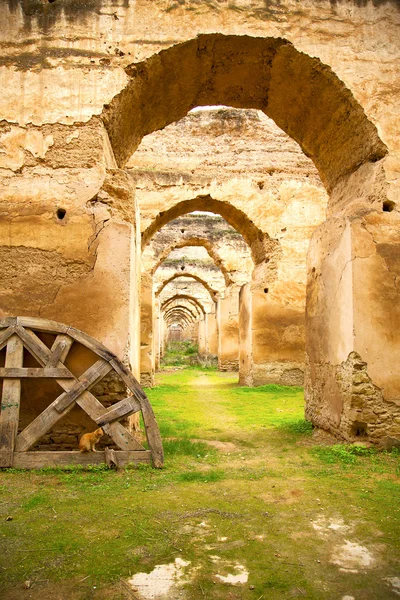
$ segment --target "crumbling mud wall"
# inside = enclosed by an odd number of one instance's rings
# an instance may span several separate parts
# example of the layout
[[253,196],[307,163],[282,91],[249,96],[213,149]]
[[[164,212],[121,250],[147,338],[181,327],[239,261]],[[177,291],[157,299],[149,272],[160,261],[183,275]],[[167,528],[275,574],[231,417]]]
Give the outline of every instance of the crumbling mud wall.
[[[169,223],[175,244],[194,243],[196,239],[207,237],[211,247],[222,260],[222,265],[235,287],[235,301],[221,299],[220,321],[219,364],[223,370],[239,369],[240,379],[250,385],[261,385],[265,383],[281,383],[289,385],[302,385],[304,374],[304,322],[307,246],[314,228],[324,220],[327,196],[313,164],[302,152],[298,145],[280,130],[261,111],[220,108],[212,110],[196,110],[183,119],[145,138],[129,162],[130,170],[136,181],[138,200],[141,206],[143,239],[161,247],[169,245],[169,241],[154,234],[159,226],[163,232]],[[253,309],[251,315],[250,342],[254,347],[246,374],[238,360],[238,288],[252,279]],[[202,228],[209,226],[210,232],[192,230],[188,219],[176,216],[192,210],[208,210],[227,219],[238,237],[244,239],[251,252],[252,262],[244,268],[243,255],[232,237],[213,235],[211,226],[216,217],[203,218]],[[174,222],[182,226],[173,228]]]
[[[0,133],[2,172],[0,183],[0,254],[2,265],[0,273],[0,316],[22,315],[47,318],[74,326],[102,341],[136,371],[138,366],[137,335],[133,327],[132,307],[138,300],[135,257],[137,240],[134,189],[129,175],[116,168],[102,123],[97,118],[84,125],[46,125],[41,128],[32,126],[18,127],[2,122]],[[40,449],[48,445],[53,449],[77,449],[80,434],[95,429],[95,425],[80,409],[75,409],[36,445]],[[62,392],[55,382],[39,382],[30,380],[23,383],[20,429],[29,423]],[[107,405],[126,397],[125,386],[110,379],[103,382],[100,395]],[[92,357],[83,348],[79,360],[84,365]]]
[[[340,2],[305,0],[231,2],[95,0],[83,3],[64,0],[53,2],[4,0],[0,5],[2,55],[0,63],[2,94],[0,101],[1,253],[3,260],[0,305],[1,314],[35,314],[76,325],[134,363],[138,322],[138,221],[130,180],[122,171],[143,137],[181,119],[195,105],[218,104],[264,111],[314,160],[320,180],[309,170],[309,185],[285,163],[283,170],[271,151],[272,168],[264,159],[265,143],[247,178],[229,168],[229,164],[244,168],[237,153],[201,178],[206,165],[174,170],[156,159],[157,168],[136,168],[137,186],[149,204],[139,199],[143,232],[161,211],[202,195],[236,206],[269,238],[272,260],[256,272],[262,286],[255,287],[252,305],[253,345],[261,354],[252,352],[255,378],[275,360],[265,341],[274,320],[287,335],[288,347],[301,347],[300,316],[304,311],[304,269],[296,288],[296,274],[290,271],[289,259],[292,252],[306,253],[299,240],[312,238],[309,254],[305,339],[307,352],[306,399],[313,422],[344,436],[367,430],[367,439],[395,438],[396,408],[400,398],[398,373],[399,337],[397,333],[400,145],[398,133],[399,9],[396,0]],[[347,408],[359,370],[368,375],[361,407]],[[312,231],[292,233],[305,215],[311,218]],[[321,180],[329,194],[328,220],[320,226],[324,219]],[[369,400],[385,409],[373,426]],[[222,128],[214,139],[214,148],[227,139]],[[253,250],[265,248],[266,237]],[[294,355],[287,356],[287,362],[295,364]],[[355,366],[366,362],[366,371]],[[290,226],[281,222],[289,215]]]

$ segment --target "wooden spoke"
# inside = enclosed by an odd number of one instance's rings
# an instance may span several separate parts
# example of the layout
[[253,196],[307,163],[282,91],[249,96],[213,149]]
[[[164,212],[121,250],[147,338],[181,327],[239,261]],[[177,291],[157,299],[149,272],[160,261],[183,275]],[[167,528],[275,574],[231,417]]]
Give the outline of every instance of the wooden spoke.
[[141,407],[139,402],[132,397],[130,397],[123,400],[112,406],[112,408],[100,417],[96,418],[96,423],[101,427],[106,424],[119,419],[124,418],[136,412],[140,411]]
[[56,367],[59,361],[60,362],[64,363],[67,355],[74,341],[71,337],[62,334],[58,335],[51,349],[51,355],[46,366],[51,367]]
[[102,379],[112,368],[110,364],[104,360],[100,359],[80,376],[76,384],[67,392],[60,395],[53,403],[53,405],[57,411],[61,412],[74,401],[86,390],[94,385]]
[[70,378],[74,378],[74,376],[68,369],[64,368],[47,367],[41,368],[25,368],[21,367],[19,368],[0,368],[0,378]]
[[153,465],[157,468],[161,468],[163,464],[164,456],[161,437],[155,417],[149,401],[145,393],[138,383],[134,376],[130,372],[120,361],[112,360],[111,363],[124,382],[140,402],[145,427],[146,435],[152,454]]
[[[6,467],[12,466],[14,448],[18,430],[20,402],[21,384],[20,380],[16,378],[7,380],[3,382],[3,387],[0,418],[0,467]],[[18,368],[22,366],[23,362],[23,345],[20,339],[15,335],[8,340],[5,364],[7,368]]]
[[4,348],[4,347],[7,343],[9,338],[15,333],[16,328],[13,325],[0,332],[0,350]]

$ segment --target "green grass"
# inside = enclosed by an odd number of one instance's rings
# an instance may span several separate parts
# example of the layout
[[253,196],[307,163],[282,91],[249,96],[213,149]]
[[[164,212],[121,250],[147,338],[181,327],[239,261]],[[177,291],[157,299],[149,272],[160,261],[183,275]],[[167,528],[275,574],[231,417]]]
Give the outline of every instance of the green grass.
[[216,370],[217,366],[217,358],[210,355],[206,356],[199,355],[198,350],[198,345],[188,340],[184,341],[170,341],[166,347],[164,355],[161,360],[161,367],[168,367],[179,366],[189,368],[201,368],[209,370]]
[[[63,598],[70,600],[117,600],[133,598],[126,585],[129,576],[138,572],[150,572],[157,565],[171,563],[178,557],[191,562],[184,588],[186,600],[277,600],[301,597],[313,600],[336,600],[347,595],[366,600],[396,598],[385,578],[398,574],[398,548],[400,543],[399,478],[399,452],[380,453],[366,447],[336,444],[320,446],[313,437],[311,425],[303,418],[304,404],[302,389],[273,386],[238,388],[235,374],[191,369],[158,374],[156,387],[147,391],[163,435],[166,460],[165,468],[156,471],[147,464],[117,472],[98,466],[85,470],[75,467],[27,472],[11,469],[0,473],[0,596],[5,600]],[[358,573],[343,573],[331,562],[332,550],[347,540],[367,547],[376,559],[373,569],[361,568]],[[221,582],[214,575],[235,573],[234,564],[243,564],[249,573],[248,583],[234,587]],[[35,583],[30,591],[23,590],[23,582],[29,579]],[[329,529],[331,522],[346,529]]]

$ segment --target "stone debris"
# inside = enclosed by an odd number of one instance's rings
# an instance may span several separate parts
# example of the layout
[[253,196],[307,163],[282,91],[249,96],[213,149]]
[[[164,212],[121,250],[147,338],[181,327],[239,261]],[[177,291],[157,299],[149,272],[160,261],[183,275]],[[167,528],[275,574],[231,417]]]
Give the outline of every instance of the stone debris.
[[344,544],[335,547],[332,554],[330,562],[339,566],[341,571],[357,573],[359,569],[372,568],[375,564],[376,560],[370,551],[366,548],[356,543],[346,540]]
[[230,573],[225,576],[218,574],[215,575],[215,577],[224,583],[234,585],[243,584],[247,583],[248,579],[249,573],[244,566],[237,562],[232,566],[237,573]]
[[387,582],[390,586],[391,584],[392,592],[394,593],[399,596],[400,596],[400,577],[388,577],[383,580]]
[[128,582],[132,589],[140,594],[141,600],[169,600],[174,592],[179,592],[179,589],[187,579],[185,576],[185,568],[190,565],[190,561],[186,561],[178,557],[173,563],[161,565],[157,565],[150,573],[139,573],[133,576]]

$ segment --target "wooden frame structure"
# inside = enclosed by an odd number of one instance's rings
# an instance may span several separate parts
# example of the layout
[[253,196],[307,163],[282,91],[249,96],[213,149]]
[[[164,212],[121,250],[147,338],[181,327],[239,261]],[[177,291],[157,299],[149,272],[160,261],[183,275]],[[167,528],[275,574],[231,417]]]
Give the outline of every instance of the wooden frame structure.
[[[110,465],[123,466],[131,462],[152,463],[155,468],[163,467],[163,451],[160,433],[151,405],[145,393],[133,375],[116,356],[96,340],[79,330],[60,323],[39,318],[19,317],[10,317],[0,320],[0,350],[6,347],[5,367],[0,368],[0,377],[3,381],[0,418],[0,467],[31,468],[77,464],[87,465],[105,462]],[[78,451],[28,451],[32,446],[76,405],[80,406],[98,426],[103,428],[120,450],[107,450],[94,453],[82,453]],[[64,391],[22,431],[18,432],[22,378],[54,378]],[[132,394],[106,409],[89,390],[111,372],[115,371]],[[77,378],[64,364],[71,346],[75,341],[98,355],[98,360]],[[141,411],[149,449],[145,449],[119,421]],[[24,347],[36,360],[42,368],[23,368],[23,355]],[[50,349],[35,332],[49,333],[56,336]]]

